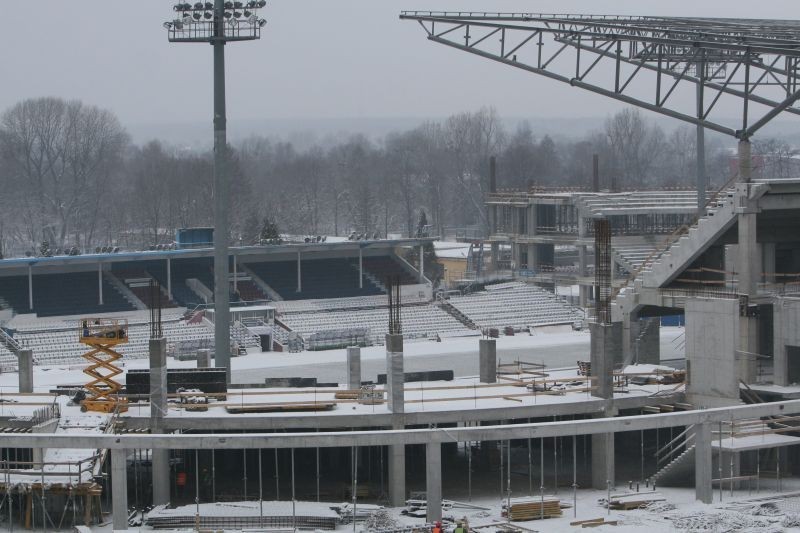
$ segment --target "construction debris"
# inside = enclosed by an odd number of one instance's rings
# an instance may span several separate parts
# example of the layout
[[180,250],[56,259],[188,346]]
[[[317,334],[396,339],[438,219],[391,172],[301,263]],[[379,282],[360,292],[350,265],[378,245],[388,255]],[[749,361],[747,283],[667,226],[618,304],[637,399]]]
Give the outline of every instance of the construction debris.
[[503,516],[506,516],[511,522],[524,521],[558,517],[562,516],[562,512],[559,498],[548,496],[543,498],[515,498],[510,500],[510,511],[507,504],[503,506]]
[[658,492],[634,492],[615,495],[611,495],[610,499],[607,503],[604,499],[600,500],[601,505],[614,510],[627,510],[638,509],[656,502],[664,502],[665,498]]
[[384,508],[381,508],[370,514],[364,523],[364,528],[368,531],[384,530],[397,528],[399,524],[397,520]]

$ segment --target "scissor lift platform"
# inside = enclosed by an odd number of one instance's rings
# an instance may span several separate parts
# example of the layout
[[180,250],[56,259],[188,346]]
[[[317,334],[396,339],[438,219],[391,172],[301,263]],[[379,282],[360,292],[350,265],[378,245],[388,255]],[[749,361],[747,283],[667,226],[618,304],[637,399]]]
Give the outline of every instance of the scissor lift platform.
[[92,349],[81,356],[92,364],[82,371],[93,379],[85,387],[88,397],[81,402],[81,410],[107,413],[128,411],[127,400],[119,396],[123,386],[114,379],[123,372],[115,363],[122,358],[122,354],[115,350],[115,346],[128,343],[128,323],[126,319],[82,319],[80,326],[79,342]]

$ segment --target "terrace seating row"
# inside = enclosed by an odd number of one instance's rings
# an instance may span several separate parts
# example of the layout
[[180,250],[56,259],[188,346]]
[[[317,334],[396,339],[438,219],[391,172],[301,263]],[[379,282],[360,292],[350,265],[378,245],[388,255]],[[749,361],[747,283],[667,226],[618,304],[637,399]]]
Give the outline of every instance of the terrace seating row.
[[500,328],[509,326],[519,329],[535,326],[572,323],[581,319],[577,310],[553,294],[534,286],[522,283],[515,282],[486,287],[486,291],[464,296],[451,297],[449,303],[478,326],[484,328]]
[[28,281],[26,276],[0,277],[0,296],[18,313],[34,313],[41,317],[82,314],[92,314],[125,311],[134,309],[131,303],[105,278],[102,283],[104,304],[99,303],[98,277],[96,272],[79,272],[62,274],[37,274],[33,276],[33,310],[29,308]]
[[382,290],[366,280],[362,288],[359,288],[358,271],[349,259],[317,259],[301,261],[301,292],[297,292],[297,263],[292,261],[257,263],[251,263],[247,265],[257,276],[274,290],[285,300],[336,298],[381,294]]
[[[288,327],[304,336],[327,331],[369,328],[372,335],[380,342],[388,330],[388,310],[384,308],[376,309],[357,309],[286,314],[279,317]],[[474,332],[434,304],[404,306],[401,311],[403,331],[407,338],[416,338],[468,335]]]

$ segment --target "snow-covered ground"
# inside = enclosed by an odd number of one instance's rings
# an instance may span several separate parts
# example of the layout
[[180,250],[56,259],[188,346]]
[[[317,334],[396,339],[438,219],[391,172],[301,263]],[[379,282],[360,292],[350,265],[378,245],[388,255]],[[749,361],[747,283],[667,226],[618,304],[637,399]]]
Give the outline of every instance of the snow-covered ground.
[[[529,531],[558,532],[572,532],[580,530],[581,526],[572,526],[569,522],[602,518],[608,521],[616,521],[617,525],[598,526],[592,530],[623,533],[663,533],[681,531],[736,532],[769,533],[781,531],[800,531],[800,527],[788,525],[799,523],[800,511],[800,484],[797,480],[783,481],[783,492],[777,492],[773,481],[762,482],[760,493],[753,490],[722,491],[721,499],[719,489],[715,490],[714,504],[706,505],[695,501],[694,489],[658,488],[665,501],[652,510],[608,511],[601,503],[607,496],[606,491],[578,490],[574,501],[572,490],[563,490],[554,496],[571,507],[563,509],[563,516],[542,521],[536,520],[513,523]],[[466,517],[471,528],[506,522],[501,513],[503,502],[498,498],[474,498],[469,505],[487,509],[471,509],[457,505],[444,512],[446,527],[452,528],[447,519],[459,520]],[[402,509],[388,509],[390,516],[401,526],[424,526],[426,520],[402,515]],[[355,530],[351,524],[340,524],[338,531],[365,531],[362,523],[358,523]],[[107,524],[90,528],[94,533],[111,533],[111,526]],[[304,508],[319,508],[321,514],[328,514],[327,505],[303,503]],[[252,502],[248,507],[248,514],[257,513],[257,502]],[[130,531],[153,531],[148,527],[137,527]],[[611,492],[618,495],[627,492],[626,487]],[[497,526],[480,530],[486,532],[497,531]],[[267,512],[274,507],[272,503],[264,505]],[[346,504],[331,502],[330,505],[341,506]],[[540,497],[535,492],[533,498]],[[208,506],[203,504],[201,511]]]

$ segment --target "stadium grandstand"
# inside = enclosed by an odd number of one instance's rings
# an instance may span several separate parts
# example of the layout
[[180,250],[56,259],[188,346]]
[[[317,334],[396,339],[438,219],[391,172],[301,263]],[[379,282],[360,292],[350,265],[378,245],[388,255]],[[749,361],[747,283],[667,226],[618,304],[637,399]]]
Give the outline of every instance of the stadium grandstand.
[[[400,250],[421,245],[425,240],[380,241],[332,242],[233,248],[231,260],[231,303],[234,319],[231,330],[232,350],[240,355],[268,350],[289,351],[292,342],[308,349],[327,349],[353,344],[381,344],[387,331],[386,280],[390,278],[402,284],[402,328],[407,340],[430,340],[479,334],[480,329],[510,326],[517,330],[544,325],[573,323],[580,317],[573,308],[546,291],[521,283],[488,286],[485,291],[444,300],[434,298],[431,282],[401,256]],[[120,348],[126,359],[147,358],[150,309],[159,306],[169,354],[177,358],[192,357],[201,348],[213,349],[213,304],[214,276],[211,249],[196,248],[88,255],[7,259],[0,262],[0,369],[16,366],[15,350],[32,349],[36,364],[81,364],[84,349],[75,338],[82,316],[125,318],[130,324],[130,342]],[[267,320],[243,311],[263,308],[274,309]]]

